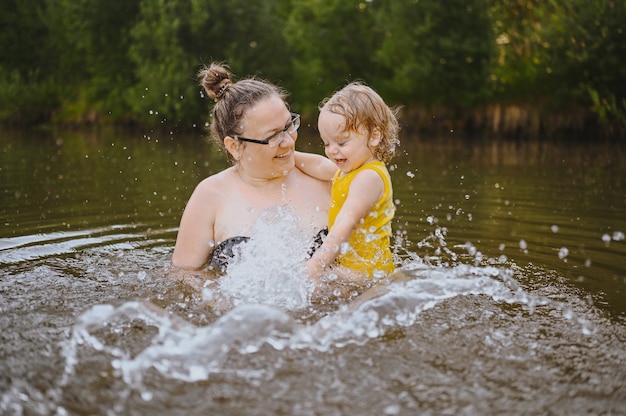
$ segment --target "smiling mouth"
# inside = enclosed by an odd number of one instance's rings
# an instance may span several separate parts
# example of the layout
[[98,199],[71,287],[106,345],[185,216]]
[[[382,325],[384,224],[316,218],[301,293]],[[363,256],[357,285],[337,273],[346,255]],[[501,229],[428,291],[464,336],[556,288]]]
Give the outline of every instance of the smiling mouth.
[[345,163],[347,159],[335,159],[335,162],[337,165]]
[[289,152],[279,155],[275,156],[276,159],[284,159],[289,158],[292,154],[292,152],[290,150]]

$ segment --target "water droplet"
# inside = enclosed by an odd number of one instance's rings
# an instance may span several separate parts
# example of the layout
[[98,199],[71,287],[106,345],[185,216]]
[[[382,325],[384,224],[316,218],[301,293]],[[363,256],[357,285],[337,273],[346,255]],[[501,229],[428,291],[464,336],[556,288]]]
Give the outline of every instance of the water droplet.
[[482,252],[478,251],[477,251],[475,255],[475,264],[477,265],[481,263],[483,259],[483,255]]
[[349,243],[347,242],[345,242],[341,244],[339,252],[343,255],[344,255],[349,251],[351,247]]
[[385,406],[384,413],[386,415],[396,415],[400,413],[400,406],[397,404],[393,404],[386,407]]
[[558,225],[553,225],[552,224],[551,229],[553,233],[557,233],[559,230],[559,229]]

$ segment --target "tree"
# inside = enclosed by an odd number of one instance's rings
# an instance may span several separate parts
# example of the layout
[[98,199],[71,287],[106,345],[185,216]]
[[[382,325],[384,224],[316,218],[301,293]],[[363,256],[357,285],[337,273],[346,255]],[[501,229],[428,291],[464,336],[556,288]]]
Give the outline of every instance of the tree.
[[236,74],[256,73],[260,70],[275,80],[289,76],[289,53],[282,37],[282,25],[285,19],[286,0],[276,0],[260,2],[249,2],[245,0],[234,0],[227,2],[212,0],[141,0],[140,20],[132,31],[133,44],[130,55],[136,65],[138,82],[135,88],[131,89],[128,98],[135,112],[154,123],[194,124],[205,118],[206,106],[200,99],[201,92],[195,77],[201,63],[216,60],[228,63]]
[[553,13],[551,17],[552,23],[547,31],[553,45],[550,55],[551,60],[558,71],[555,75],[560,79],[566,81],[557,92],[563,104],[573,101],[593,110],[598,115],[598,119],[610,132],[626,127],[626,69],[623,58],[626,54],[626,32],[622,24],[626,19],[626,1],[605,0],[592,2],[577,0],[562,4],[551,1]]
[[626,35],[623,29],[623,22],[626,17],[626,2],[609,0],[588,1],[584,0],[575,0],[564,2],[553,0],[545,2],[537,0],[493,0],[491,10],[494,31],[497,38],[498,57],[492,68],[496,101],[521,104],[532,108],[546,118],[552,118],[548,124],[563,123],[562,127],[583,129],[586,121],[583,117],[592,110],[598,114],[597,120],[611,130],[616,126],[609,126],[616,123],[623,129],[626,125],[626,88],[623,81],[626,77],[626,69],[620,60],[626,53]]
[[436,0],[383,2],[377,17],[376,26],[384,40],[379,50],[375,52],[376,62],[392,75],[383,81],[384,89],[398,101],[411,104],[420,103],[427,106],[442,106],[452,109],[468,109],[483,103],[488,95],[489,67],[492,51],[492,36],[486,1],[480,0],[454,0],[443,2]]
[[0,120],[22,122],[40,122],[50,117],[50,113],[58,104],[58,87],[53,77],[56,72],[58,54],[49,40],[49,30],[43,19],[46,11],[45,0],[4,0],[0,19]]
[[305,113],[313,111],[322,98],[328,95],[349,81],[362,80],[376,88],[376,83],[382,76],[383,69],[373,58],[380,42],[375,23],[375,9],[377,3],[359,0],[331,0],[325,1],[314,0],[296,2],[285,31],[294,53],[292,58],[294,75],[292,86],[294,93],[294,103]]
[[128,58],[131,39],[130,30],[137,16],[139,0],[104,2],[97,0],[48,0],[48,27],[55,47],[59,52],[59,66],[56,78],[61,84],[72,88],[65,96],[62,111],[59,117],[67,121],[102,118],[118,120],[127,118],[129,108],[126,104],[125,97],[126,90],[135,83],[134,70]]

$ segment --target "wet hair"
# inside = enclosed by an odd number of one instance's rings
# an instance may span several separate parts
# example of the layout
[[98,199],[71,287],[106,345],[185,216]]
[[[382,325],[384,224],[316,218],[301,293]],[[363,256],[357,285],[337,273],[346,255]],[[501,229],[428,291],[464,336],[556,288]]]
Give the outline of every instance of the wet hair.
[[286,91],[267,81],[253,77],[233,82],[231,74],[227,65],[219,63],[213,63],[208,66],[204,66],[197,74],[198,81],[209,97],[215,101],[211,114],[210,133],[212,138],[223,145],[224,138],[241,134],[241,121],[247,110],[262,99],[277,96],[285,102],[287,95]]
[[324,99],[319,106],[319,111],[326,110],[341,115],[345,118],[344,132],[358,132],[362,127],[371,135],[376,129],[380,131],[381,137],[379,145],[371,149],[375,158],[386,163],[394,156],[396,148],[399,144],[399,134],[398,109],[391,109],[377,93],[370,87],[360,82],[352,82],[336,92],[329,98]]

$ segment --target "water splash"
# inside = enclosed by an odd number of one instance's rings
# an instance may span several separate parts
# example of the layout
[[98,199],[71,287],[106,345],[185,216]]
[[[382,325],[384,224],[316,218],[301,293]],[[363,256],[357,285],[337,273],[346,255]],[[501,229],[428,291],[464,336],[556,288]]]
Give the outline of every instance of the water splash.
[[[143,372],[152,367],[168,377],[190,382],[207,379],[210,374],[220,369],[229,352],[234,349],[247,354],[257,352],[261,345],[268,344],[280,350],[284,347],[282,340],[291,336],[296,326],[292,318],[280,309],[264,305],[244,305],[236,308],[210,326],[197,327],[148,302],[132,301],[116,307],[111,305],[97,305],[82,314],[73,328],[71,338],[62,345],[66,363],[60,386],[66,385],[73,376],[79,362],[80,348],[88,348],[112,356],[111,365],[131,388],[141,389]],[[112,335],[120,336],[132,321],[137,319],[157,329],[157,334],[150,340],[149,345],[134,355],[131,351],[131,346],[121,347],[112,342]]]
[[304,264],[312,239],[312,232],[304,232],[299,228],[298,219],[288,205],[283,205],[264,211],[256,223],[250,240],[236,248],[235,258],[229,263],[227,274],[219,280],[219,290],[222,295],[229,297],[234,305],[250,303],[258,303],[274,305],[290,310],[300,309],[309,306],[314,287],[311,280],[307,279]]
[[[450,268],[430,265],[416,260],[371,288],[353,302],[344,305],[314,322],[300,322],[280,307],[252,303],[240,304],[208,326],[196,326],[148,302],[127,302],[119,306],[101,305],[93,307],[80,316],[64,349],[66,364],[62,385],[72,378],[75,368],[81,365],[81,357],[86,349],[109,355],[115,375],[122,378],[129,388],[140,391],[144,400],[149,400],[152,394],[144,386],[142,381],[147,371],[154,369],[165,377],[188,382],[207,380],[212,374],[224,371],[228,357],[234,352],[240,354],[255,354],[266,345],[278,351],[286,349],[325,351],[350,345],[363,345],[396,329],[413,326],[425,310],[431,309],[454,297],[486,296],[497,302],[520,305],[531,313],[543,305],[560,312],[563,318],[580,325],[583,333],[591,334],[593,329],[577,317],[566,304],[525,292],[513,277],[513,269],[459,265]],[[153,335],[143,342],[124,344],[132,327],[129,323],[138,320],[154,328]]]
[[78,369],[87,364],[85,357],[97,353],[110,363],[111,372],[128,387],[120,393],[120,407],[133,391],[138,391],[142,400],[151,401],[154,393],[144,385],[147,373],[156,371],[164,377],[185,382],[209,380],[213,374],[227,372],[232,354],[253,355],[268,347],[274,350],[308,350],[324,353],[351,345],[362,345],[402,328],[409,328],[415,325],[425,311],[438,307],[453,298],[487,297],[497,304],[516,304],[529,315],[544,307],[578,327],[584,336],[593,334],[594,328],[582,318],[564,301],[557,301],[525,291],[515,277],[519,271],[513,264],[485,265],[490,263],[471,242],[461,246],[470,257],[469,264],[459,264],[459,260],[468,260],[448,247],[446,241],[447,229],[438,225],[436,219],[432,219],[433,233],[419,243],[418,247],[434,248],[434,255],[422,259],[414,253],[406,252],[399,271],[383,279],[352,301],[335,307],[324,315],[304,322],[293,317],[294,313],[311,307],[312,286],[306,278],[303,266],[311,240],[299,227],[298,219],[286,205],[262,213],[249,241],[239,247],[226,275],[204,288],[204,302],[208,304],[221,297],[228,298],[229,309],[222,311],[209,325],[195,325],[147,301],[126,302],[120,305],[97,305],[80,315],[63,347],[65,366],[60,387],[70,383]]

